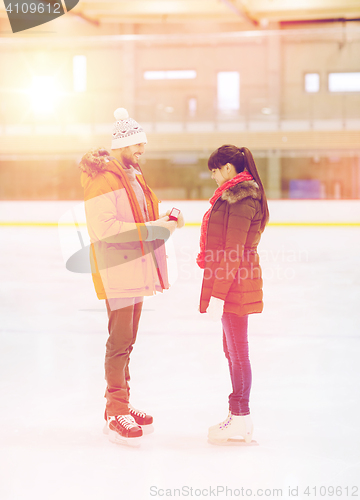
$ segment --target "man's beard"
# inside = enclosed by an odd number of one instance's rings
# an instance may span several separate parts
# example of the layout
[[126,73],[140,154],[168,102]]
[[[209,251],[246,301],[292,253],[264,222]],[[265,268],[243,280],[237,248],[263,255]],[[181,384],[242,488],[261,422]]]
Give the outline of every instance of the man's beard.
[[129,168],[133,167],[137,170],[141,170],[140,169],[139,163],[134,160],[134,161],[131,160],[127,158],[123,158],[123,164],[126,169],[131,169]]

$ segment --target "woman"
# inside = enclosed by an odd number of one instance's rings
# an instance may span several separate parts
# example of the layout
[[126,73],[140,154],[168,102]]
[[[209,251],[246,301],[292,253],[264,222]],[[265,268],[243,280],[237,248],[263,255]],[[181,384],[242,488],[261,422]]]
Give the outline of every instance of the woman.
[[213,152],[208,161],[208,167],[218,187],[210,201],[212,207],[205,213],[201,227],[200,252],[197,258],[197,263],[204,271],[200,302],[200,313],[208,312],[212,319],[222,320],[223,332],[223,344],[225,355],[228,360],[233,391],[229,397],[229,414],[225,421],[209,429],[208,437],[210,441],[220,443],[241,435],[247,444],[252,440],[253,428],[249,408],[249,397],[251,385],[251,368],[249,359],[247,333],[248,315],[262,312],[263,307],[262,280],[257,247],[269,217],[266,195],[251,152],[246,148],[241,148],[231,145],[224,145]]

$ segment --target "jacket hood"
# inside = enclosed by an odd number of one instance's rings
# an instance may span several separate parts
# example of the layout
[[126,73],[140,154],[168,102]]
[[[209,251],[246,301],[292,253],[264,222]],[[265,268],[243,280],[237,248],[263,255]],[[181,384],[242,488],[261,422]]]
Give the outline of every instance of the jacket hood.
[[233,186],[225,190],[222,194],[221,198],[231,204],[235,203],[244,199],[250,197],[256,200],[261,200],[262,196],[260,189],[258,185],[253,179],[249,181],[244,181],[240,182]]
[[105,149],[101,148],[96,148],[98,149],[93,149],[86,153],[82,158],[79,164],[80,170],[92,178],[96,176],[98,173],[108,169],[108,164],[112,159],[109,152]]

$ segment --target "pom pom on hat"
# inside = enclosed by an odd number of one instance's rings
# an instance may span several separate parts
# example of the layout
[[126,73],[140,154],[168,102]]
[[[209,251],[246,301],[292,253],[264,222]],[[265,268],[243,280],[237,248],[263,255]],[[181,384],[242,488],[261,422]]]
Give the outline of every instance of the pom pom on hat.
[[116,121],[113,126],[111,149],[118,149],[137,144],[143,143],[147,143],[147,138],[145,133],[141,126],[132,118],[129,117],[128,111],[124,108],[119,108],[115,110],[114,115]]
[[128,118],[129,118],[129,114],[127,110],[124,108],[119,108],[115,110],[114,115],[114,116],[117,121],[124,120]]

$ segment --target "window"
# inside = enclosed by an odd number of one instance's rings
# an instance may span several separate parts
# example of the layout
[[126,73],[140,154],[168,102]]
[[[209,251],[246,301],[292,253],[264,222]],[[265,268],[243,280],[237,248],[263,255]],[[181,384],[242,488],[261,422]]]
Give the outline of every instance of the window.
[[188,99],[188,113],[190,117],[194,117],[196,116],[197,108],[197,98],[193,97],[192,97]]
[[305,91],[309,93],[315,93],[319,92],[320,88],[320,75],[317,73],[308,73],[306,74],[305,75]]
[[235,111],[239,110],[240,106],[240,76],[238,72],[232,72],[219,72],[217,76],[217,95],[218,111]]
[[168,71],[144,71],[144,78],[147,80],[168,80],[191,79],[195,79],[197,75],[196,70],[172,70]]
[[346,73],[330,73],[328,80],[328,87],[330,92],[360,92],[360,72],[348,72]]
[[86,56],[82,55],[78,55],[73,57],[73,87],[75,92],[85,92],[87,89],[87,60]]

